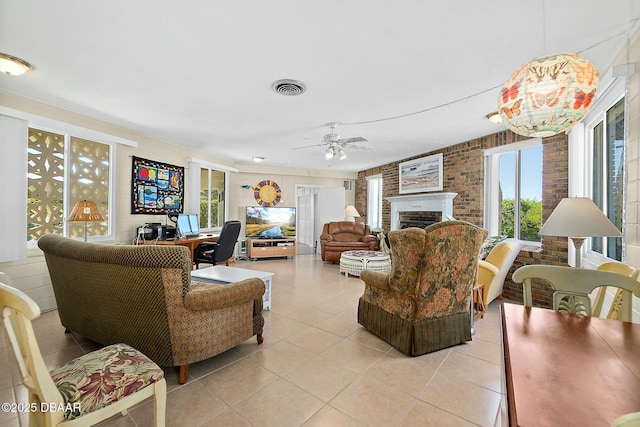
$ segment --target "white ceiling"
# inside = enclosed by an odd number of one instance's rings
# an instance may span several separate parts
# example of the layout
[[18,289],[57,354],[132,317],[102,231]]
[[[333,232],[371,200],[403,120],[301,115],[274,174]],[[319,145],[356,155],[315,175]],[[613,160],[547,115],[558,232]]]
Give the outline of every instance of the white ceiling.
[[[537,56],[557,52],[577,53],[590,60],[603,75],[614,56],[624,45],[640,19],[640,0],[508,0],[394,1],[349,0],[337,1],[252,0],[234,1],[192,0],[115,0],[105,1],[69,0],[0,0],[0,51],[30,61],[35,70],[19,78],[0,74],[0,89],[114,123],[154,136],[214,154],[221,162],[248,163],[253,155],[267,158],[264,164],[357,171],[500,131],[503,127],[488,122],[485,116],[496,109],[501,86],[520,65]],[[324,147],[296,148],[321,143],[331,121],[339,123],[337,133],[344,137],[364,136],[368,150],[347,150],[348,159],[329,162],[323,159]],[[305,82],[308,91],[299,97],[285,97],[271,91],[272,82],[287,77]]]

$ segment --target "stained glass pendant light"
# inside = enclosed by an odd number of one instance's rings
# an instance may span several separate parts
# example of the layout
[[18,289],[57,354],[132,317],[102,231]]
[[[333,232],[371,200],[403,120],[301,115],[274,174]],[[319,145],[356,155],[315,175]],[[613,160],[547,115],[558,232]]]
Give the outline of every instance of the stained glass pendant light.
[[598,72],[590,62],[575,54],[555,54],[538,57],[521,66],[504,85],[498,101],[498,110],[504,124],[515,133],[531,137],[545,137],[552,136],[569,129],[580,121],[589,110],[595,95],[599,79]]

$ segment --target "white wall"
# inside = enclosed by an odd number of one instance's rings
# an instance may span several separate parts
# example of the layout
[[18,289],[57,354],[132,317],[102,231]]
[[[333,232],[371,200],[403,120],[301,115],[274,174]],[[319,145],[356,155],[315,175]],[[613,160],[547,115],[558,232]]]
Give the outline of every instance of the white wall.
[[[245,164],[235,164],[223,159],[170,142],[143,135],[119,125],[72,113],[56,107],[5,93],[0,92],[0,107],[85,128],[137,143],[137,147],[122,145],[117,145],[115,158],[116,170],[115,205],[114,213],[116,217],[114,234],[116,243],[127,244],[132,242],[137,227],[145,222],[160,221],[164,222],[164,216],[146,215],[134,215],[130,214],[131,184],[131,156],[137,156],[180,166],[188,167],[188,159],[192,157],[238,169],[239,173],[231,173],[229,190],[229,219],[240,218],[244,221],[244,206],[256,204],[252,191],[240,188],[243,184],[255,185],[262,180],[271,179],[278,183],[283,192],[284,206],[295,206],[295,184],[311,184],[321,186],[342,186],[345,179],[355,179],[357,173],[347,173],[334,170],[311,170],[292,168],[276,168],[272,166],[249,163]],[[42,311],[55,309],[55,303],[48,273],[42,252],[38,249],[30,249],[26,260],[0,263],[0,270],[10,275],[16,287],[24,291],[40,305]]]

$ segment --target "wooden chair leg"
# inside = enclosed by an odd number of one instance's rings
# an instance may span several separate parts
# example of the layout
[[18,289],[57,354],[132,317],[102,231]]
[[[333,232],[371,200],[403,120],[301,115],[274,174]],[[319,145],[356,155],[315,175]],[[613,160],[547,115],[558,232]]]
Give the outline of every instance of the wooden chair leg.
[[184,384],[187,382],[188,378],[189,369],[190,365],[181,365],[179,368],[179,384]]
[[154,402],[154,415],[155,427],[165,427],[166,403],[166,381],[167,380],[163,379],[155,383]]

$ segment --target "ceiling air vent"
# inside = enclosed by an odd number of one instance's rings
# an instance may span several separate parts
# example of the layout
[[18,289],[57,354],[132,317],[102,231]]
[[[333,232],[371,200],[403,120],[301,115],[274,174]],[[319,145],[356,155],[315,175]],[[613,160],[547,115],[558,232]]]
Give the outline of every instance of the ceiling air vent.
[[276,81],[272,85],[272,89],[277,93],[284,96],[295,96],[300,95],[306,91],[306,86],[301,82],[296,80],[288,79],[284,79]]

